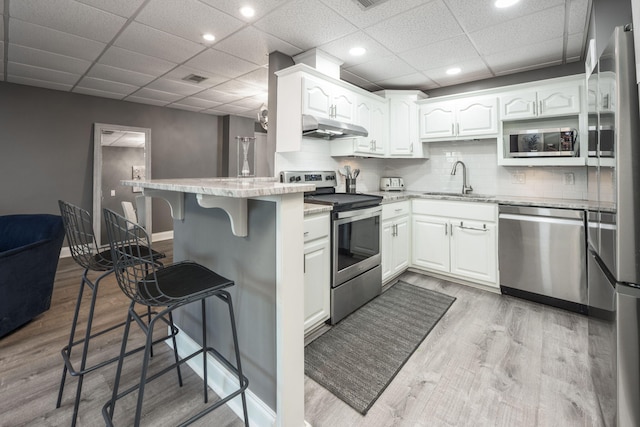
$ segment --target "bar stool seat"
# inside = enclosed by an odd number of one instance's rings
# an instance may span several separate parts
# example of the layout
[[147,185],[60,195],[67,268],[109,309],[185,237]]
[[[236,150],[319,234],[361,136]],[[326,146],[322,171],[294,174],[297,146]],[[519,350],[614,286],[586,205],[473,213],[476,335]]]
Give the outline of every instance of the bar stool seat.
[[[192,261],[184,261],[165,266],[158,266],[149,255],[144,255],[142,250],[137,250],[148,245],[149,238],[145,230],[139,225],[106,208],[104,214],[114,265],[115,274],[120,288],[132,300],[124,330],[121,351],[115,378],[112,397],[103,407],[103,416],[107,425],[111,426],[116,403],[121,398],[133,392],[138,392],[137,403],[133,425],[138,427],[141,419],[145,388],[148,383],[199,355],[212,355],[237,377],[238,389],[205,408],[180,425],[189,425],[240,394],[242,401],[245,426],[249,425],[245,392],[250,381],[242,373],[241,361],[231,295],[224,289],[234,286],[234,282],[199,264]],[[202,347],[152,376],[148,377],[149,360],[155,323],[179,308],[198,301],[201,303]],[[207,344],[206,299],[215,296],[227,305],[235,353],[235,366],[217,350]],[[146,335],[146,346],[141,371],[139,383],[123,391],[119,391],[124,356],[126,352],[129,330],[132,322],[137,323]],[[133,309],[135,304],[158,308],[147,325]],[[204,402],[208,403],[207,357],[202,357],[203,363]]]
[[[71,425],[76,425],[83,383],[84,375],[116,361],[120,358],[114,357],[99,362],[87,367],[90,340],[124,326],[125,322],[109,326],[96,332],[92,332],[92,326],[99,285],[102,279],[113,273],[114,265],[110,248],[105,249],[98,247],[93,229],[92,217],[88,211],[67,202],[60,200],[59,205],[68,245],[74,261],[84,269],[77,299],[68,343],[61,351],[64,363],[62,375],[56,405],[56,409],[61,406],[67,374],[78,379]],[[76,340],[76,333],[85,287],[91,292],[91,298],[84,337]],[[148,246],[138,248],[141,252],[158,264],[160,259],[165,258],[165,254],[154,250]],[[80,367],[76,368],[71,359],[73,349],[77,346],[82,346],[80,357]],[[92,280],[88,276],[90,272],[102,273],[96,279]],[[129,354],[142,350],[145,347],[140,347]],[[152,311],[148,310],[146,315],[150,318]],[[159,338],[156,342],[163,341]],[[174,334],[177,329],[173,328]]]

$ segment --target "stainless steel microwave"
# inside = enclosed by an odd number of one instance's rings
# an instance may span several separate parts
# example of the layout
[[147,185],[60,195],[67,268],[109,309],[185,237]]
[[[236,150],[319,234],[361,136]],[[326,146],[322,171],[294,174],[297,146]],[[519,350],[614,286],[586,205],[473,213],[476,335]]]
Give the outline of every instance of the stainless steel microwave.
[[511,133],[509,136],[509,141],[507,157],[517,158],[518,157],[554,157],[559,156],[570,157],[577,156],[579,153],[577,130],[572,128],[550,128],[548,129],[524,130]]

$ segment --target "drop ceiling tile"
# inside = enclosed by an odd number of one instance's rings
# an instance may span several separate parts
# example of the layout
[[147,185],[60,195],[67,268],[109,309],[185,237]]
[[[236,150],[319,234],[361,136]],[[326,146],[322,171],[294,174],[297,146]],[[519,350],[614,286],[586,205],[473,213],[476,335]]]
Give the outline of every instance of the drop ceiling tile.
[[[564,36],[563,35],[564,23],[564,6],[554,7],[525,17],[515,19],[500,25],[494,26],[469,34],[469,38],[476,47],[481,56],[489,55],[526,46],[530,44],[534,44]],[[535,31],[530,31],[527,29],[531,26],[531,22],[535,22]]]
[[133,14],[140,6],[144,0],[77,0],[77,1],[114,14],[127,18]]
[[194,112],[198,112],[202,110],[203,110],[203,108],[177,103],[171,103],[173,104],[168,104],[167,107],[190,111]]
[[157,77],[165,73],[175,67],[175,63],[169,62],[161,59],[131,51],[126,49],[111,46],[100,59],[99,63],[106,65],[149,75]]
[[441,0],[435,0],[417,8],[408,11],[367,28],[365,32],[392,51],[398,53],[413,49],[427,44],[446,39],[462,34],[462,30],[453,16]]
[[245,23],[219,10],[195,0],[154,0],[145,7],[136,18],[136,21],[167,33],[172,34],[202,45],[210,45],[201,38],[204,33],[212,33],[217,40],[221,40],[241,28]]
[[11,17],[54,29],[92,40],[100,41],[105,43],[110,42],[127,20],[121,17],[72,0],[41,1],[37,0],[20,0],[11,3]]
[[200,109],[206,109],[213,108],[222,104],[219,102],[211,101],[203,99],[192,97],[188,97],[181,100],[180,101],[181,104],[196,107]]
[[340,79],[350,83],[356,86],[372,92],[383,89],[383,88],[362,77],[347,70],[341,68],[340,73]]
[[225,112],[228,114],[246,113],[247,112],[252,109],[230,104],[224,104],[217,107],[216,106],[216,110],[220,111]]
[[262,67],[255,70],[239,77],[235,80],[248,84],[267,90],[268,84],[269,71],[267,67]]
[[327,43],[357,30],[357,28],[340,15],[317,0],[293,0],[284,4],[256,22],[254,26],[259,29],[305,50]]
[[588,28],[589,2],[588,0],[572,0],[570,3],[569,11],[568,34],[573,34],[586,32]]
[[493,76],[491,72],[480,58],[477,58],[461,62],[457,64],[462,70],[460,74],[453,76],[447,75],[446,72],[449,67],[437,67],[433,69],[423,71],[424,74],[435,83],[441,86],[447,86],[460,83],[492,77]]
[[235,98],[253,96],[262,93],[267,88],[262,88],[252,85],[241,82],[237,80],[230,80],[226,82],[216,86],[214,89],[218,91],[226,93],[235,96]]
[[539,68],[547,64],[554,63],[562,60],[563,37],[530,45],[525,49],[518,48],[508,51],[501,52],[484,57],[485,61],[496,74],[508,74],[519,70]]
[[223,104],[234,101],[237,97],[233,95],[223,92],[217,90],[214,88],[199,93],[192,97],[206,100],[213,101]]
[[584,33],[575,33],[577,34],[572,34],[568,36],[567,41],[567,46],[566,53],[567,59],[573,57],[579,57],[583,54],[584,50],[585,41],[585,37]]
[[150,27],[133,21],[120,35],[115,41],[113,45],[140,53],[176,63],[180,63],[185,61],[203,50],[204,46]]
[[19,76],[9,74],[7,77],[7,81],[13,83],[39,87],[57,90],[65,91],[69,91],[72,87],[72,85],[65,84],[42,80],[35,79]]
[[270,52],[278,51],[290,56],[302,53],[301,49],[253,27],[247,27],[215,44],[215,49],[228,53],[261,66],[268,64],[268,56]]
[[143,86],[154,80],[155,77],[150,75],[101,64],[95,64],[89,71],[87,74],[88,77],[93,77],[105,80],[122,83],[135,86]]
[[430,87],[434,87],[435,83],[430,79],[421,73],[413,73],[413,74],[402,76],[381,81],[374,82],[384,88],[391,89],[407,89],[409,90],[419,88]]
[[184,95],[166,92],[147,88],[142,88],[134,93],[133,96],[156,100],[161,101],[166,101],[166,103],[174,102],[184,97]]
[[9,21],[9,31],[12,43],[24,46],[59,54],[81,59],[93,61],[104,49],[106,45],[103,43],[76,36],[63,32],[11,18]]
[[74,85],[80,77],[80,75],[72,74],[64,72],[17,63],[9,61],[7,65],[7,72],[10,77],[15,76],[44,81],[48,81],[64,85]]
[[128,96],[123,100],[132,102],[141,103],[157,106],[164,106],[168,104],[168,102],[166,101],[155,99],[146,98],[138,96]]
[[251,0],[250,5],[255,9],[255,16],[248,18],[243,16],[239,11],[239,10],[242,5],[236,0],[200,0],[205,3],[239,19],[246,22],[254,22],[261,17],[283,4],[283,0]]
[[147,87],[151,89],[172,93],[179,94],[183,96],[188,96],[204,90],[208,87],[199,86],[195,84],[190,84],[186,82],[182,82],[170,79],[165,78],[161,78],[150,83]]
[[367,27],[406,11],[422,5],[432,0],[390,0],[364,11],[354,0],[323,0],[321,1],[358,27],[363,28]]
[[243,98],[226,105],[241,107],[242,108],[256,110],[260,108],[263,103],[262,101],[255,99],[251,97],[246,97],[248,98]]
[[[375,58],[384,57],[393,55],[393,53],[368,35],[362,31],[358,31],[318,47],[318,49],[338,58],[343,61],[343,67],[348,67],[370,61]],[[353,56],[348,51],[353,47],[362,47],[366,49],[366,54],[359,56]]]
[[404,75],[415,73],[416,70],[398,57],[394,56],[391,57],[381,58],[351,67],[347,68],[347,70],[360,76],[372,82],[385,80]]
[[123,99],[125,95],[119,93],[115,93],[96,89],[85,87],[78,87],[73,88],[73,92],[76,93],[93,96],[105,98],[117,99],[119,100]]
[[[518,18],[560,5],[564,5],[565,0],[547,0],[521,1],[511,7],[502,9],[495,8],[492,1],[447,0],[444,0],[448,7],[456,17],[466,32],[472,32],[503,23]],[[575,1],[587,2],[589,0],[572,0]]]
[[124,96],[130,94],[140,88],[137,86],[129,85],[111,81],[107,80],[100,79],[92,77],[84,77],[77,84],[78,87],[82,87],[88,89],[92,89],[111,93],[120,94]]
[[230,78],[234,78],[252,71],[260,67],[255,64],[214,49],[208,49],[184,64],[185,66],[205,71],[211,73]]
[[71,57],[56,54],[45,51],[9,43],[9,59],[13,62],[44,68],[71,73],[77,75],[81,75],[85,73],[91,64],[91,62]]
[[410,65],[419,70],[431,69],[444,66],[452,66],[459,62],[480,57],[467,36],[463,34],[450,39],[437,42],[426,45],[402,53],[397,56],[403,59]]

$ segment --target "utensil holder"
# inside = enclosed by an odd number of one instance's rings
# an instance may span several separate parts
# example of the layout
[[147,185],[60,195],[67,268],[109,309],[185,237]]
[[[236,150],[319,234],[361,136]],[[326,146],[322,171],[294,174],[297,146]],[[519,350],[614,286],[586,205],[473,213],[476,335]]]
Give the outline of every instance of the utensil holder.
[[356,193],[356,179],[354,178],[346,178],[345,181],[346,189],[346,193]]

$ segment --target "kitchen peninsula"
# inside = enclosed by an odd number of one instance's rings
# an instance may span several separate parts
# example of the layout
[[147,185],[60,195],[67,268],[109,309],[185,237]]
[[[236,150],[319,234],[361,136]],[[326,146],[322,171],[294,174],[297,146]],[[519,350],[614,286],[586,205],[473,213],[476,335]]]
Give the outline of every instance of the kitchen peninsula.
[[[233,299],[244,373],[249,379],[248,405],[251,422],[256,425],[304,426],[304,399],[303,262],[303,220],[304,212],[303,193],[314,189],[314,185],[282,184],[272,178],[207,178],[203,179],[130,180],[122,181],[122,185],[141,187],[145,196],[161,198],[169,202],[174,223],[174,261],[194,260],[235,281],[235,285],[230,291]],[[211,299],[208,303],[209,342],[224,355],[232,354],[232,341],[223,311],[216,313],[218,301]],[[198,325],[201,320],[198,307],[184,307],[173,316],[184,337],[177,345],[183,348],[198,339]],[[212,383],[224,385],[235,379],[223,370],[212,368],[209,372],[218,372],[220,377],[212,378]],[[229,404],[236,413],[243,413],[237,398]],[[224,390],[213,388],[224,396]]]

